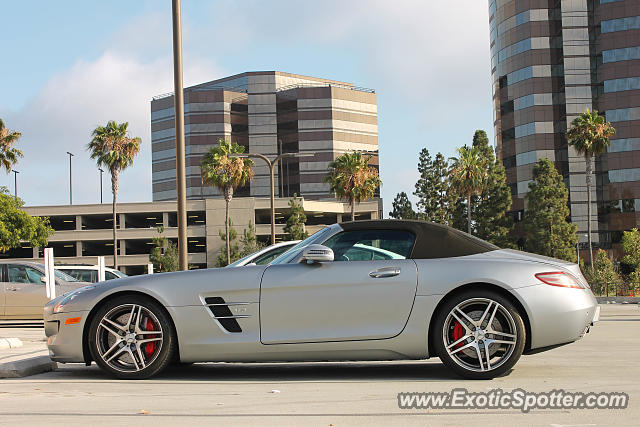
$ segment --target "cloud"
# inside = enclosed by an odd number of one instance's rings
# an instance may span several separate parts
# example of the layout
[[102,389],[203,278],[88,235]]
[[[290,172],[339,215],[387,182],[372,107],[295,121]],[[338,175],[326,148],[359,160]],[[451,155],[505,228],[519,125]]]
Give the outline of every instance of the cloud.
[[[19,195],[29,204],[68,204],[68,151],[73,153],[73,178],[74,204],[99,202],[99,175],[94,161],[90,159],[86,147],[93,129],[113,119],[119,122],[129,121],[130,135],[142,137],[141,151],[131,169],[125,170],[121,176],[119,198],[123,201],[145,201],[151,199],[150,99],[154,96],[171,90],[173,75],[171,59],[166,57],[142,63],[134,57],[108,50],[94,61],[79,61],[62,74],[52,77],[38,95],[18,111],[1,114],[10,128],[19,130],[24,134],[19,143],[25,155],[16,168],[21,171],[18,187]],[[185,72],[185,82],[199,82],[221,73],[208,62],[191,61]],[[109,200],[110,180],[105,176],[105,199]]]
[[[386,1],[329,0],[322,2],[261,1],[241,2],[226,0],[213,3],[183,2],[183,38],[185,87],[234,73],[267,68],[345,80],[375,88],[378,96],[382,191],[388,209],[396,192],[413,192],[418,154],[422,147],[451,156],[456,147],[469,142],[475,129],[482,128],[492,135],[492,116],[489,47],[488,10],[486,2],[476,0],[426,1],[422,0]],[[95,59],[79,60],[65,71],[52,77],[36,96],[17,111],[0,111],[8,126],[24,133],[20,144],[26,153],[19,165],[19,192],[29,204],[68,203],[68,161],[65,151],[74,152],[74,202],[94,203],[98,199],[98,173],[85,150],[92,128],[109,120],[129,121],[131,134],[143,138],[143,149],[134,166],[122,175],[121,200],[138,201],[151,199],[150,101],[153,96],[172,91],[171,24],[167,7],[151,3],[153,9],[122,21],[97,49],[101,54]],[[0,183],[13,188],[12,177],[0,178]],[[105,196],[108,201],[107,182],[105,178]]]

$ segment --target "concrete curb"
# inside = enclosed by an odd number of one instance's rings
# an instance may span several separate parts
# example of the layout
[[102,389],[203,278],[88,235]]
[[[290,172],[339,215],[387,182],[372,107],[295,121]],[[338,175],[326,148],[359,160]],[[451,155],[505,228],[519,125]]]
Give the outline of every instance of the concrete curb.
[[13,348],[22,347],[23,344],[21,340],[17,338],[0,338],[0,350],[3,349],[8,349]]
[[24,377],[37,374],[51,371],[57,369],[57,363],[52,361],[49,356],[40,356],[13,361],[0,364],[0,378],[15,378]]

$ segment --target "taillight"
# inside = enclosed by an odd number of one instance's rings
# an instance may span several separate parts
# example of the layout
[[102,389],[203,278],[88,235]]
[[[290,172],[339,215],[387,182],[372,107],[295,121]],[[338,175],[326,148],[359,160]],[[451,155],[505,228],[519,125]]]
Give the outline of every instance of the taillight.
[[563,272],[547,272],[535,274],[535,277],[546,284],[553,286],[572,288],[580,289],[584,289],[584,285],[571,275]]

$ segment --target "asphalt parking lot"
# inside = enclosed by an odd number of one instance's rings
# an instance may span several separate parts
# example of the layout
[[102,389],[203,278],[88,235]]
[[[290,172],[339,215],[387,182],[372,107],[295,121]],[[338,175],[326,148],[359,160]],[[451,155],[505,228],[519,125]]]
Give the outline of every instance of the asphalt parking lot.
[[[277,425],[422,425],[426,424],[467,425],[636,425],[640,415],[640,307],[636,305],[603,305],[601,321],[579,342],[537,355],[524,356],[509,375],[489,381],[473,382],[457,379],[436,359],[413,362],[283,364],[202,364],[172,368],[157,378],[143,381],[120,381],[110,379],[94,366],[60,365],[56,371],[25,378],[0,380],[0,425],[60,425],[64,424],[121,425],[134,423],[144,425],[172,424]],[[525,414],[518,410],[398,409],[398,392],[447,392],[461,387],[477,392],[500,388],[504,390],[519,388],[534,392],[550,391],[554,389],[585,392],[625,392],[630,395],[627,409],[556,409],[534,410]]]

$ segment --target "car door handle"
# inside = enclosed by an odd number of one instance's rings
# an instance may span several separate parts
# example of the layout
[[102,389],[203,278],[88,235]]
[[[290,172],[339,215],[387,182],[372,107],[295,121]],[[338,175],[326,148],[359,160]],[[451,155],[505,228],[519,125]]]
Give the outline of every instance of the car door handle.
[[369,276],[373,278],[382,278],[393,277],[399,275],[401,271],[399,268],[395,267],[384,267],[369,273]]
[[10,288],[6,288],[7,291],[17,291],[18,289],[19,288],[12,287]]

